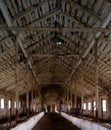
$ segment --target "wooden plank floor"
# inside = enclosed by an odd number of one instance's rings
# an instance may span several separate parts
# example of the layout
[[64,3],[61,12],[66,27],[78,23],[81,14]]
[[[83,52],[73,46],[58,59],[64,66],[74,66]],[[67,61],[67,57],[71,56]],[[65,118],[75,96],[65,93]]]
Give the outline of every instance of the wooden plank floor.
[[35,126],[32,130],[81,130],[75,126],[70,122],[65,119],[58,114],[56,113],[46,113],[42,118]]

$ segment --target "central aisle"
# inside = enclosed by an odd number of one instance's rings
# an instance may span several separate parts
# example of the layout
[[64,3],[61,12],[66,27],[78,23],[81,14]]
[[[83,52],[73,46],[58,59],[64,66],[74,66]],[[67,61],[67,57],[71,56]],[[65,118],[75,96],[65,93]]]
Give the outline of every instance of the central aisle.
[[46,113],[42,118],[32,130],[81,130],[75,126],[70,122],[65,119],[58,114],[56,113]]

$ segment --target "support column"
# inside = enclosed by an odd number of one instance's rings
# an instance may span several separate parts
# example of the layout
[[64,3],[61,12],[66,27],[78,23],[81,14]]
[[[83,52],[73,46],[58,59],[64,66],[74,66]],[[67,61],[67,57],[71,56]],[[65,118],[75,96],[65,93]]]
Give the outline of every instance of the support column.
[[76,89],[76,83],[75,85],[75,89],[74,102],[74,108],[77,108],[77,102]]
[[28,82],[29,84],[28,79],[28,61],[26,59],[26,110],[27,114],[26,114],[28,119],[29,115],[29,90],[28,89],[29,85]]
[[71,95],[69,88],[67,92],[68,93],[67,98],[68,96],[68,101],[67,99],[68,105],[67,104],[68,109],[68,113],[70,113],[70,93]]
[[67,102],[67,88],[65,88],[65,102]]
[[65,95],[65,99],[64,106],[65,104],[65,109],[67,112],[67,89],[66,86],[64,91]]
[[98,123],[99,121],[99,91],[98,78],[98,56],[97,45],[97,41],[96,39],[95,46],[95,81],[96,95],[96,117]]
[[35,89],[34,93],[35,91],[34,98],[34,108],[35,106],[34,110],[35,108],[34,112],[36,113],[36,87],[35,85]]
[[29,116],[29,91],[27,91],[26,96],[26,100],[27,112],[27,119]]
[[77,108],[77,97],[75,93],[74,104],[74,108]]
[[67,95],[67,101],[66,99],[67,103],[68,103],[69,98],[68,100],[69,96],[68,87],[66,91]]
[[67,111],[68,113],[68,109],[69,101],[68,103],[69,99],[69,96],[68,87],[66,91],[67,93],[67,98],[66,103],[67,107]]
[[[38,96],[40,99],[41,100],[42,100],[42,97],[40,87],[38,84]],[[38,112],[41,112],[42,104],[42,102],[40,101],[38,104]]]
[[[95,108],[94,104],[93,95],[91,97],[91,101],[92,111],[91,116],[94,117],[94,106]],[[92,89],[92,91],[93,91],[93,90]]]
[[5,100],[5,116],[8,117],[8,95],[6,93],[5,97],[4,102]]
[[109,94],[108,93],[106,100],[108,101],[106,103],[107,107],[106,105],[107,109],[107,118],[110,118],[111,116],[111,108],[110,103],[111,105],[111,100],[110,91]]
[[33,89],[32,88],[31,97],[31,108],[32,110],[31,110],[33,114]]
[[16,97],[16,124],[19,119],[19,98],[18,85],[18,43],[16,41],[15,46],[15,75],[16,89],[16,95],[15,93]]
[[81,73],[82,71],[81,78],[81,115],[83,118],[84,105],[84,91],[83,87],[84,83],[83,74],[83,67],[82,69]]
[[72,109],[72,87],[70,90],[70,95],[71,107]]
[[37,93],[36,89],[37,91],[36,86],[36,81],[34,82],[35,90],[35,95],[34,100],[35,98],[34,102],[35,100],[34,104],[35,108],[35,114],[36,112],[36,107],[37,109],[36,102]]
[[11,104],[9,105],[11,105],[9,111],[9,127],[11,127],[11,123],[12,111],[12,106],[13,108],[12,103],[12,98],[10,98],[10,100]]
[[64,88],[64,104],[66,100],[66,88]]

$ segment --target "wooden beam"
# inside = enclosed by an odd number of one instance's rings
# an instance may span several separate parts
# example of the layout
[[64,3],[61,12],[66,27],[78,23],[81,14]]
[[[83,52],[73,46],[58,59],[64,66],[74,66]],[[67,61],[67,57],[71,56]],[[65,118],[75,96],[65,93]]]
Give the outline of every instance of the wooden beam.
[[50,38],[53,36],[49,35],[47,35],[43,38],[42,38],[38,41],[34,43],[28,47],[27,46],[27,51],[33,50],[31,49],[34,48],[38,45],[37,44],[43,43],[41,42],[45,41],[50,40]]
[[103,18],[100,16],[98,14],[87,7],[85,6],[83,6],[72,0],[65,0],[65,1],[70,3],[70,5],[79,10],[83,10],[81,11],[83,12],[87,13],[86,12],[91,16],[92,16],[97,19],[101,21],[103,21]]
[[29,24],[28,27],[32,27],[33,26],[38,24],[36,23],[39,23],[47,19],[47,18],[51,18],[49,17],[56,15],[57,13],[58,15],[60,11],[57,7],[51,10],[51,11],[44,14],[43,16]]
[[[102,32],[111,32],[111,28],[106,28],[106,25],[104,28],[104,26],[101,28],[89,28],[85,27],[87,28],[82,27],[84,28],[70,27],[26,27],[28,26],[24,27],[20,27],[14,26],[8,27],[4,26],[0,26],[0,30],[3,31],[1,30],[5,31],[3,30],[8,31],[14,31],[18,32],[23,31],[39,31],[37,32],[44,31],[51,31],[62,32],[60,31],[67,32],[95,32],[95,33],[99,31],[99,33]],[[109,18],[108,20],[110,20]]]
[[89,27],[87,25],[79,20],[73,16],[72,16],[69,14],[65,12],[66,13],[62,12],[61,11],[61,15],[65,17],[67,17],[78,24],[79,27]]
[[37,5],[33,5],[28,8],[22,12],[15,16],[14,17],[13,19],[13,23],[17,20],[25,16],[29,13],[34,11],[38,8],[40,7],[46,2],[51,1],[49,0],[45,1],[41,1],[40,3],[39,1]]
[[[97,31],[95,35],[95,37],[90,44],[81,58],[77,64],[75,68],[77,68],[73,70],[70,76],[66,82],[65,84],[67,84],[67,83],[71,78],[74,74],[75,72],[81,64],[82,63],[82,59],[83,59],[87,56],[94,45],[95,41],[95,39],[99,37],[100,36],[102,32],[98,31],[100,32]],[[103,30],[106,29],[106,28],[109,23],[111,19],[111,12],[110,12],[107,17],[103,22],[101,26],[101,27]],[[95,28],[95,30],[96,30],[96,29]],[[110,30],[111,30],[111,29],[110,28]]]
[[53,75],[60,76],[58,75],[62,76],[65,74],[60,73],[56,73],[58,74],[54,73],[55,74],[49,73],[42,73],[37,75],[38,77],[41,76],[55,76]]
[[63,53],[65,54],[57,54],[53,55],[49,54],[36,54],[36,57],[42,57],[40,58],[44,57],[48,57],[52,58],[56,56],[59,57],[75,57],[75,54],[69,54],[65,53],[67,54]]
[[[3,0],[1,0],[0,7],[1,10],[6,21],[9,28],[13,26],[11,17],[5,4]],[[28,62],[28,64],[36,81],[37,81],[37,78],[32,66],[32,65],[29,59],[28,60],[28,56],[26,52],[20,39],[21,33],[20,33],[16,36],[16,40],[18,40],[15,42],[18,42],[21,49],[24,55]],[[12,31],[15,36],[16,34],[17,33],[13,30],[9,30]]]
[[62,85],[65,83],[63,82],[64,83],[60,82],[52,82],[54,83],[48,82],[47,83],[45,82],[43,83],[38,83],[38,85],[50,85],[51,84],[56,85],[60,85],[58,84]]

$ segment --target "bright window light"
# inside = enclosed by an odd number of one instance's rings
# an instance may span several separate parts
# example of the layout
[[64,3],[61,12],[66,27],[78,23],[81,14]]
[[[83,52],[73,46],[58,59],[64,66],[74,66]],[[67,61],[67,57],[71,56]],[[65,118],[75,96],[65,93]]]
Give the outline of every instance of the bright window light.
[[9,100],[8,103],[8,107],[10,110],[11,106],[11,100]]
[[14,103],[14,108],[16,108],[16,100]]
[[106,112],[106,100],[102,100],[102,108],[103,112]]
[[1,109],[4,109],[4,99],[1,99]]
[[93,102],[93,108],[95,112],[96,109],[96,101]]
[[86,110],[86,103],[84,103],[84,110]]
[[91,110],[91,102],[88,102],[88,110]]
[[61,45],[62,43],[63,42],[58,42],[60,41],[56,42],[57,45]]

